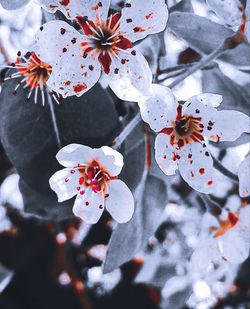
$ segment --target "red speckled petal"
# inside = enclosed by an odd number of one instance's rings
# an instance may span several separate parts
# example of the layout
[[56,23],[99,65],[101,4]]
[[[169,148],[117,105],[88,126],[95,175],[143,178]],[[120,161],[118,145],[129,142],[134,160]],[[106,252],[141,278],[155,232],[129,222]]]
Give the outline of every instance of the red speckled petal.
[[70,144],[60,149],[56,156],[57,159],[60,164],[66,167],[74,167],[80,164],[81,165],[86,165],[92,160],[93,156],[93,152],[92,148],[89,147],[84,145],[76,144]]
[[198,142],[194,142],[185,146],[181,148],[179,164],[179,170],[181,175],[186,182],[193,188],[198,191],[202,193],[206,193],[208,194],[213,192],[213,188],[216,183],[216,177],[215,170],[213,167],[213,161],[211,156],[206,147],[202,144]]
[[104,146],[98,149],[93,149],[93,155],[96,161],[102,166],[103,166],[110,176],[115,176],[119,175],[123,167],[123,156],[117,151],[108,146]]
[[107,16],[110,4],[110,0],[56,0],[50,1],[52,0],[39,0],[44,8],[49,11],[52,12],[59,10],[69,19],[74,19],[78,16],[86,16],[90,19],[95,21],[101,18],[102,20],[107,18]]
[[72,96],[73,95],[80,96],[86,92],[92,87],[96,84],[100,77],[101,71],[101,67],[99,63],[95,58],[89,55],[84,59],[81,55],[82,52],[80,48],[74,50],[74,52],[65,53],[58,61],[53,67],[52,73],[47,83],[50,88],[60,94],[64,97]]
[[147,35],[160,32],[164,30],[166,26],[168,17],[168,12],[167,7],[164,0],[152,0],[148,1],[136,0],[130,0],[132,1],[127,1],[127,3],[122,11],[122,16],[120,22],[120,30],[130,41],[134,42],[141,39],[145,38]]
[[98,222],[104,210],[104,196],[103,192],[97,193],[93,192],[90,188],[84,191],[84,194],[78,194],[73,207],[73,213],[77,216],[81,218],[85,223],[90,224],[94,224]]
[[202,134],[211,140],[216,142],[223,141],[233,141],[240,137],[241,134],[245,132],[250,132],[250,118],[246,115],[238,111],[228,110],[217,111],[215,107],[219,105],[223,97],[217,95],[207,94],[203,94],[203,98],[201,100],[201,96],[196,96],[190,99],[185,103],[184,108],[186,108],[184,112],[185,114],[189,114],[195,117],[202,117],[202,122],[204,126]]
[[161,85],[153,84],[151,87],[151,92],[152,92],[151,96],[141,98],[138,102],[140,109],[141,115],[144,121],[147,122],[154,131],[158,132],[165,128],[173,126],[172,124],[176,117],[176,110],[178,103],[174,95],[170,89],[166,87]]
[[57,194],[58,199],[59,203],[67,200],[71,198],[77,194],[77,188],[79,185],[79,173],[80,172],[76,171],[73,173],[71,173],[72,168],[66,168],[57,172],[49,179],[49,183],[52,190]]
[[175,174],[177,169],[178,169],[179,151],[175,146],[171,145],[170,140],[170,136],[162,133],[161,133],[157,135],[155,142],[155,157],[156,161],[161,169],[166,175],[170,176]]
[[129,221],[132,217],[134,212],[134,199],[132,194],[130,190],[124,182],[120,180],[114,180],[109,183],[108,190],[109,195],[106,199],[106,208],[107,210],[115,220],[119,223],[125,223]]
[[52,21],[43,25],[37,33],[35,39],[35,43],[33,49],[39,56],[43,61],[51,65],[57,62],[58,58],[64,55],[65,53],[74,51],[78,45],[79,49],[80,44],[83,40],[87,39],[66,22],[62,21]]
[[140,94],[145,95],[150,95],[150,89],[152,81],[152,74],[147,62],[143,55],[138,51],[134,49],[128,49],[124,51],[123,50],[118,53],[117,57],[113,56],[109,74],[110,78],[110,87],[119,98],[124,99],[128,99],[129,101],[133,101],[134,97],[139,97]]

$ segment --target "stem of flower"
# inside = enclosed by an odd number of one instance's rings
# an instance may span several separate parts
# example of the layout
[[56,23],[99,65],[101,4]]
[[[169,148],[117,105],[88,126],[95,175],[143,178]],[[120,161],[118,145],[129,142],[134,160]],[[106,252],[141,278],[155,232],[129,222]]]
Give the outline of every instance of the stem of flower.
[[136,115],[128,124],[119,135],[116,139],[115,139],[113,148],[118,150],[121,145],[125,140],[137,126],[140,123],[141,119],[140,113],[137,113]]
[[238,184],[239,180],[238,176],[233,173],[230,171],[224,166],[214,157],[212,156],[214,164],[214,167],[220,172],[224,175],[232,180],[236,183]]
[[58,127],[56,118],[55,113],[54,105],[50,94],[48,89],[46,89],[46,92],[49,106],[51,115],[52,121],[53,126],[56,137],[57,144],[60,150],[62,148],[62,144],[60,138],[59,128]]
[[224,41],[223,44],[222,44],[210,54],[206,56],[205,56],[195,65],[191,67],[182,75],[174,80],[169,86],[169,88],[173,88],[188,77],[200,69],[207,65],[212,61],[218,57],[227,50],[227,46]]
[[209,195],[197,192],[197,193],[202,200],[204,204],[205,205],[208,212],[214,216],[217,217],[222,213],[222,209],[219,204],[212,200],[209,196]]

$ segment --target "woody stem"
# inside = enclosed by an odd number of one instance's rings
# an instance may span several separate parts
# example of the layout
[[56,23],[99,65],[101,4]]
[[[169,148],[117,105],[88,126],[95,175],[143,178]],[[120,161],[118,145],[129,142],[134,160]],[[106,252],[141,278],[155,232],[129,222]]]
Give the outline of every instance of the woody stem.
[[238,176],[233,173],[230,171],[224,166],[214,157],[212,155],[214,166],[215,168],[224,175],[232,180],[236,183],[238,184],[239,180]]

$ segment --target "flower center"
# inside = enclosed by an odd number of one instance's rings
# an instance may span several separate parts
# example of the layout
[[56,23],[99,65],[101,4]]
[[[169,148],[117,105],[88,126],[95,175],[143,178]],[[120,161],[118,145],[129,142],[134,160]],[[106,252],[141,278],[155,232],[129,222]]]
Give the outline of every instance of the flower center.
[[117,60],[120,58],[116,56],[120,53],[120,51],[128,49],[132,47],[131,41],[124,37],[120,31],[120,26],[119,22],[121,17],[121,13],[116,13],[104,21],[99,21],[95,23],[92,21],[87,19],[87,17],[75,17],[78,23],[89,38],[89,40],[82,42],[81,45],[83,48],[83,57],[86,58],[90,54],[97,58],[102,66],[105,73],[109,74],[110,70],[110,66],[113,59],[117,58],[116,61],[121,61],[122,65],[126,63],[125,59]]
[[102,170],[96,161],[93,161],[90,165],[86,166],[81,166],[77,167],[78,171],[82,174],[81,175],[79,179],[79,184],[84,186],[87,187],[91,187],[92,191],[96,193],[107,190],[106,189],[106,182],[111,179],[111,177],[106,171]]
[[171,145],[175,145],[179,147],[180,148],[187,144],[189,144],[193,142],[202,142],[204,139],[202,134],[204,126],[201,121],[202,121],[202,117],[195,117],[188,115],[182,115],[182,105],[177,106],[177,116],[175,121],[173,121],[173,127],[163,129],[162,132],[168,135],[170,135],[170,141]]

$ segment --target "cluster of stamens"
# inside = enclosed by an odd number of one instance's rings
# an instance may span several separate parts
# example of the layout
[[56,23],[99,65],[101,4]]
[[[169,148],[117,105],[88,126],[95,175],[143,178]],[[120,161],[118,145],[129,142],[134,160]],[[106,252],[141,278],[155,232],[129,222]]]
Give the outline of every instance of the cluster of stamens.
[[[82,190],[82,186],[86,188],[91,188],[92,191],[96,193],[103,192],[105,193],[107,189],[107,181],[108,181],[113,178],[106,172],[106,171],[101,168],[97,162],[93,161],[90,165],[86,166],[80,165],[76,168],[81,175],[80,174],[79,181],[79,187],[77,187],[77,190],[83,195],[86,191]],[[71,172],[71,173],[75,173],[75,169],[74,168]]]
[[170,135],[170,141],[171,145],[176,145],[180,148],[187,144],[189,144],[193,142],[202,142],[204,139],[202,134],[204,126],[201,121],[203,119],[200,117],[194,117],[190,115],[182,115],[182,107],[180,104],[177,109],[177,115],[176,119],[173,123],[173,127],[164,129],[161,132]]
[[[16,62],[11,64],[6,67],[12,69],[17,69],[17,72],[12,74],[4,79],[4,81],[12,79],[17,79],[18,83],[14,89],[13,94],[16,94],[19,87],[23,84],[23,89],[29,88],[29,92],[27,98],[28,101],[31,97],[34,92],[34,102],[37,103],[38,93],[40,89],[42,100],[42,105],[45,106],[45,97],[44,93],[47,82],[50,76],[52,71],[52,67],[48,64],[44,62],[34,53],[28,53],[22,57],[20,52],[18,52],[17,58]],[[59,99],[57,94],[51,91],[50,94],[57,103],[59,103]]]
[[87,17],[76,17],[79,24],[84,31],[85,34],[89,36],[90,41],[81,43],[84,50],[83,57],[87,57],[91,53],[95,53],[99,61],[103,67],[105,73],[109,74],[111,59],[115,57],[122,62],[122,58],[121,60],[118,56],[119,52],[126,49],[131,48],[132,43],[121,34],[119,30],[119,25],[121,14],[117,13],[112,15],[105,21],[98,21],[96,24],[92,21],[87,19]]

